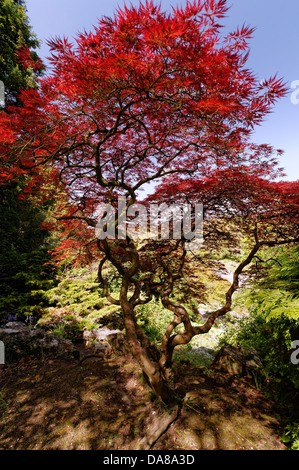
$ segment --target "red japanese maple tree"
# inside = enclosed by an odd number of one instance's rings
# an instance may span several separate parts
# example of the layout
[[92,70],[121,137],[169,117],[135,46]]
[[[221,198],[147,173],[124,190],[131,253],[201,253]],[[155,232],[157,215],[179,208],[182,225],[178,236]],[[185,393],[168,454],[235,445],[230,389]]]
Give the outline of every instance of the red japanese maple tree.
[[[129,346],[141,365],[144,374],[156,394],[168,403],[173,399],[167,373],[174,346],[188,342],[194,335],[208,331],[217,317],[227,312],[241,272],[251,261],[261,244],[291,241],[293,234],[283,238],[277,230],[290,214],[277,209],[286,201],[290,210],[293,191],[286,195],[286,187],[271,185],[268,179],[278,175],[272,148],[268,146],[255,146],[249,143],[253,127],[259,125],[275,103],[287,91],[281,79],[273,78],[259,82],[251,71],[247,69],[248,42],[254,30],[245,26],[221,38],[221,22],[228,10],[226,0],[196,0],[168,13],[149,1],[138,6],[118,10],[112,18],[103,17],[93,32],[80,34],[74,44],[63,38],[50,41],[52,70],[39,81],[39,88],[22,93],[23,107],[1,115],[0,144],[3,178],[11,178],[20,174],[26,175],[28,195],[38,191],[43,199],[55,193],[57,186],[63,188],[64,197],[57,204],[55,215],[60,225],[64,223],[66,237],[60,248],[60,256],[79,246],[80,252],[99,259],[99,278],[110,301],[121,305]],[[235,272],[235,278],[222,309],[212,313],[205,325],[194,329],[185,308],[170,299],[175,281],[184,275],[184,267],[190,256],[186,251],[183,239],[160,244],[158,240],[149,240],[146,250],[130,237],[98,240],[93,229],[97,226],[96,209],[101,202],[115,205],[119,196],[124,197],[126,209],[132,206],[148,183],[162,182],[156,193],[156,201],[179,196],[206,204],[207,227],[206,238],[217,238],[220,230],[212,232],[213,220],[243,218],[253,231],[255,243],[248,256]],[[174,313],[174,319],[167,329],[159,353],[136,322],[135,307],[150,300],[158,292],[164,305]],[[108,284],[102,273],[106,263],[111,263],[122,278],[119,299],[110,296]],[[257,227],[257,216],[269,227],[270,214],[274,218],[275,209],[277,214],[273,238],[261,238],[261,227]],[[184,325],[184,333],[172,334],[179,323]]]

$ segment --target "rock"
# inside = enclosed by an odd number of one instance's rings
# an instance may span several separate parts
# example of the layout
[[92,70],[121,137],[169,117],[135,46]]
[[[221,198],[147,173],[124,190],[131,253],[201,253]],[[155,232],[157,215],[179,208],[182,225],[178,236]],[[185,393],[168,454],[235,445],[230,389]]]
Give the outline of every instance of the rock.
[[112,350],[120,350],[124,351],[126,347],[125,335],[119,330],[112,330],[107,327],[100,327],[100,328],[82,332],[86,347],[88,347],[97,350],[106,350],[106,352],[110,352]]
[[243,376],[248,374],[253,371],[262,371],[262,364],[257,352],[257,351],[252,348],[246,348],[238,346],[234,347],[227,345],[221,348],[217,354],[212,364],[213,368],[226,373],[230,375],[238,375]]
[[27,334],[30,330],[28,326],[24,323],[16,321],[12,321],[7,323],[4,328],[0,329],[2,330],[6,330],[6,334],[18,334],[24,332],[22,333]]
[[107,340],[108,336],[119,333],[122,334],[119,330],[112,330],[107,327],[101,327],[103,328],[94,329],[89,331],[85,331],[83,335],[84,338],[93,339],[95,339],[99,341],[103,341]]
[[0,340],[3,341],[5,348],[5,357],[6,363],[17,361],[24,357],[39,357],[50,354],[61,356],[73,356],[75,349],[71,341],[63,338],[61,338],[37,328],[30,328],[25,323],[19,322],[8,322],[4,328],[0,328]]

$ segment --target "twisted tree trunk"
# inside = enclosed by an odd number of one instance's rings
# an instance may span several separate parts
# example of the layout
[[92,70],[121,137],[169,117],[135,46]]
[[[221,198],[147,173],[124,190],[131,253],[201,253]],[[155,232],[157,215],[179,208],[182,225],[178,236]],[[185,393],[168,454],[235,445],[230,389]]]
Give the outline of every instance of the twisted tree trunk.
[[[175,280],[180,278],[183,275],[181,269],[175,276],[171,271],[161,260],[161,262],[168,274],[169,283],[162,296],[162,302],[165,308],[166,308],[174,313],[173,321],[169,324],[162,339],[161,346],[160,366],[164,369],[171,368],[173,353],[176,346],[181,345],[188,344],[195,335],[208,333],[217,318],[226,314],[231,310],[232,300],[232,296],[239,286],[239,277],[243,270],[252,260],[262,245],[256,238],[256,242],[245,260],[240,263],[236,269],[233,276],[233,282],[226,293],[224,305],[215,311],[211,312],[208,319],[203,325],[195,327],[192,326],[187,310],[183,306],[176,302],[172,301],[169,297],[173,290]],[[172,333],[179,324],[184,324],[184,329],[183,333],[176,333],[172,335]]]
[[170,384],[168,378],[165,374],[165,368],[161,367],[159,360],[159,353],[155,346],[151,344],[147,337],[136,322],[134,310],[128,301],[122,300],[121,304],[123,312],[127,340],[129,344],[132,354],[136,359],[140,365],[143,373],[144,378],[155,394],[159,398],[166,404],[171,407],[178,401]]

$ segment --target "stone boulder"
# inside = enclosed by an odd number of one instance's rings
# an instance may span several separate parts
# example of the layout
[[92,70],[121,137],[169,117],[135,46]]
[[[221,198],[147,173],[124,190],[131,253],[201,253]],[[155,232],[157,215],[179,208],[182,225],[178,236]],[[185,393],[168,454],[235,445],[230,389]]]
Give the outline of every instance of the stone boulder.
[[85,342],[85,346],[97,352],[109,353],[116,350],[122,351],[126,351],[126,342],[124,333],[119,330],[112,330],[107,327],[100,327],[96,329],[89,330],[83,331],[83,338]]
[[9,363],[17,361],[24,357],[42,357],[49,354],[57,356],[63,356],[72,357],[76,356],[75,348],[70,340],[61,338],[37,328],[31,328],[24,323],[15,321],[17,322],[9,322],[2,328],[0,328],[0,341],[4,342],[5,354],[5,363]]
[[239,346],[234,347],[229,345],[226,345],[221,348],[217,354],[212,364],[212,368],[228,374],[232,376],[237,375],[241,376],[250,375],[251,372],[261,372],[263,367],[262,363],[260,359],[256,350],[252,348],[246,348]]

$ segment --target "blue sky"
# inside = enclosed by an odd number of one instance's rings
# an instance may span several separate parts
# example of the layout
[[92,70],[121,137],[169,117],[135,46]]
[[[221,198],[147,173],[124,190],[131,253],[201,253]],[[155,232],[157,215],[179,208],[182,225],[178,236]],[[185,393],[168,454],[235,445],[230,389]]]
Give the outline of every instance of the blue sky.
[[[287,180],[299,180],[299,0],[229,0],[230,9],[227,18],[223,20],[225,29],[232,30],[244,23],[256,28],[254,36],[250,42],[251,53],[248,61],[248,65],[260,79],[267,78],[276,74],[284,79],[290,89],[289,95],[278,102],[273,111],[256,131],[254,137],[254,142],[271,144],[276,148],[283,149],[285,153],[281,160],[281,166],[285,168]],[[116,8],[124,4],[123,0],[47,0],[26,0],[28,14],[33,30],[42,43],[39,54],[43,59],[49,55],[49,50],[46,44],[46,40],[56,36],[66,36],[73,39],[79,31],[92,30],[98,19],[104,15],[112,16]],[[184,5],[186,0],[160,0],[160,4],[164,10],[170,10],[172,5]],[[133,0],[129,2],[136,6],[140,0]],[[297,87],[292,89],[291,84]]]

